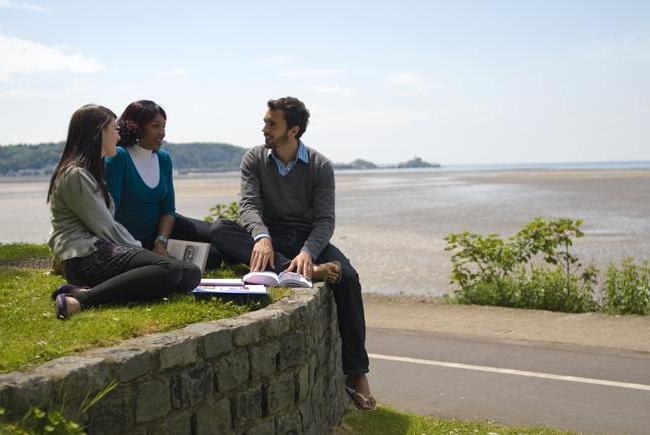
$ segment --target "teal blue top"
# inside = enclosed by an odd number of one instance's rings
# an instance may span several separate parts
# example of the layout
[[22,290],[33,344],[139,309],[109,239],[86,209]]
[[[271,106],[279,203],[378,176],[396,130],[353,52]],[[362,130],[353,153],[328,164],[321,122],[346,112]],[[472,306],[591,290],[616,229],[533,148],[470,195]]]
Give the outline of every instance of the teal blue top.
[[157,234],[158,219],[163,215],[175,215],[175,201],[172,174],[172,163],[170,155],[162,149],[157,150],[160,172],[159,184],[153,188],[148,187],[140,176],[128,151],[122,147],[117,147],[117,154],[113,157],[106,157],[105,162],[105,176],[108,187],[115,204],[115,219],[125,227],[139,241]]

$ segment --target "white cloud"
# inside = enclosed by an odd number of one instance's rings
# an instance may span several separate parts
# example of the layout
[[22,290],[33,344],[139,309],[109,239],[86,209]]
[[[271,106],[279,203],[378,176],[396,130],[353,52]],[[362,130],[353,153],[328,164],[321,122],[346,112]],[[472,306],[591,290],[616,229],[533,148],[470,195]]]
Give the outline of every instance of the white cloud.
[[13,1],[11,0],[0,0],[0,8],[4,8],[18,10],[23,10],[32,12],[45,13],[50,13],[50,10],[44,7],[30,3]]
[[173,69],[163,72],[162,75],[163,78],[174,78],[183,77],[188,75],[188,73],[185,69],[179,68],[173,68]]
[[67,48],[46,45],[19,38],[7,36],[0,34],[0,71],[0,82],[10,81],[14,76],[27,74],[67,72],[80,74],[87,73],[93,73],[104,69],[103,65],[95,59],[88,57]]
[[285,71],[279,74],[279,75],[283,77],[300,78],[325,78],[339,76],[342,74],[342,71],[337,69],[330,69],[308,68],[304,68],[302,69],[298,69]]
[[350,88],[333,85],[322,85],[314,88],[315,91],[326,94],[343,95],[353,95],[355,91]]
[[447,87],[451,84],[448,80],[442,79],[435,79],[429,75],[418,74],[409,72],[401,72],[399,73],[392,74],[387,77],[387,82],[405,92],[425,92],[434,89]]

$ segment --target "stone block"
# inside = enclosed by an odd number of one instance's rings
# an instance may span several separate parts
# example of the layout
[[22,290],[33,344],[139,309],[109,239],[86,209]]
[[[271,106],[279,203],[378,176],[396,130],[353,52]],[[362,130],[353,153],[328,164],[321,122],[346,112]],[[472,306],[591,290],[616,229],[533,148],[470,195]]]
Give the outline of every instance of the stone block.
[[239,393],[236,398],[234,409],[234,419],[235,427],[238,428],[251,424],[256,420],[262,418],[262,392],[261,388],[256,388]]
[[105,359],[111,366],[111,370],[116,374],[117,379],[121,382],[127,382],[149,373],[153,370],[153,355],[151,349],[129,346],[116,346],[116,347],[91,350],[87,354]]
[[112,381],[109,364],[103,358],[87,356],[70,356],[55,359],[44,364],[34,370],[33,374],[47,380],[51,383],[56,383],[56,388],[52,396],[48,397],[49,401],[62,402],[80,401],[87,396],[93,396]]
[[184,370],[177,375],[171,378],[171,387],[172,405],[176,408],[181,408],[195,405],[213,392],[213,371],[211,365],[206,363],[202,363]]
[[136,422],[147,422],[157,418],[165,416],[171,409],[171,396],[170,392],[169,381],[165,379],[156,379],[154,380],[142,383],[137,388],[136,411]]
[[272,342],[261,346],[254,347],[249,350],[250,355],[251,375],[251,379],[255,382],[263,378],[267,378],[273,375],[276,370],[277,360],[280,349],[278,342]]
[[275,430],[275,423],[274,418],[270,417],[271,418],[265,418],[260,421],[255,423],[250,429],[246,431],[247,434],[256,435],[275,435],[276,431]]
[[32,373],[27,374],[19,372],[9,373],[1,377],[2,387],[1,392],[2,401],[2,405],[5,409],[9,418],[21,417],[28,411],[31,406],[45,407],[48,403],[54,391],[54,380]]
[[319,337],[325,334],[329,334],[329,328],[331,323],[331,319],[328,311],[322,310],[318,314],[318,322],[316,326],[316,332]]
[[285,373],[270,382],[266,391],[266,406],[265,415],[272,415],[278,412],[286,409],[293,405],[295,401],[296,391],[295,380],[292,373]]
[[132,387],[127,385],[120,385],[110,392],[90,408],[89,413],[89,428],[91,433],[96,434],[104,434],[108,435],[128,432],[134,424],[134,393]]
[[261,310],[256,311],[246,314],[246,318],[255,320],[260,326],[260,339],[265,340],[274,339],[286,333],[290,328],[290,314],[280,307],[271,306]]
[[165,422],[165,426],[166,432],[170,435],[190,435],[192,432],[191,417],[191,413],[181,413],[183,414],[168,417]]
[[227,434],[231,433],[232,422],[230,401],[228,399],[224,399],[216,403],[211,403],[199,409],[196,413],[196,423],[197,435],[223,434]]
[[250,369],[247,349],[234,350],[229,354],[222,357],[214,364],[214,368],[217,388],[219,392],[224,392],[240,385],[249,379]]
[[175,331],[173,332],[163,333],[131,340],[127,344],[133,346],[148,347],[157,352],[158,356],[159,369],[162,371],[170,368],[192,364],[198,361],[197,346],[197,337],[183,332]]
[[298,409],[302,424],[303,432],[307,431],[306,429],[310,427],[314,427],[316,424],[314,417],[314,408],[315,402],[311,401],[305,401],[300,405]]
[[306,303],[301,303],[303,304],[298,305],[291,314],[291,329],[293,330],[300,329],[304,329],[307,324],[310,320],[308,314],[308,307]]
[[299,412],[295,411],[291,413],[278,415],[276,418],[276,435],[298,435],[302,434],[302,425]]
[[304,335],[302,331],[298,330],[285,335],[280,340],[280,354],[278,368],[283,371],[290,367],[301,365],[305,360],[307,355],[306,351]]
[[326,333],[321,339],[320,344],[318,349],[319,355],[319,362],[321,365],[325,365],[329,358],[331,350],[331,340],[330,335]]
[[260,332],[261,325],[256,321],[254,317],[247,317],[247,315],[243,315],[236,318],[220,320],[219,324],[225,327],[230,328],[232,336],[232,340],[235,346],[243,347],[260,340],[261,336],[261,330]]
[[210,359],[231,351],[233,347],[231,333],[230,329],[226,327],[219,321],[192,324],[186,327],[181,331],[197,336],[202,343],[202,349],[203,355],[206,359]]
[[301,367],[297,374],[297,398],[298,402],[302,402],[307,398],[309,394],[310,382],[310,369],[308,364],[306,364],[302,367]]

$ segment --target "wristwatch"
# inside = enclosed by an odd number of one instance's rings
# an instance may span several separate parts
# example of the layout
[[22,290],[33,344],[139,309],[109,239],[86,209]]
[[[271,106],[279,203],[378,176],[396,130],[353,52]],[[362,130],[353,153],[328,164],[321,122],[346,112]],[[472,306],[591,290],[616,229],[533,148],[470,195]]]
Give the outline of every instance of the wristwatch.
[[166,247],[169,239],[165,236],[161,234],[162,235],[158,235],[155,240],[158,241],[162,242]]

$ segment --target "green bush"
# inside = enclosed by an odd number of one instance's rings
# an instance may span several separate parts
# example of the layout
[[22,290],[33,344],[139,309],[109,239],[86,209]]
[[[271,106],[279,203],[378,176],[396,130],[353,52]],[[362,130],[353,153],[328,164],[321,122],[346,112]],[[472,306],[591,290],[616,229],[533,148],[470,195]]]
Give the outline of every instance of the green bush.
[[636,264],[632,258],[626,258],[621,262],[620,267],[614,264],[610,265],[606,273],[604,292],[605,298],[603,306],[606,311],[614,313],[627,314],[648,314],[650,311],[650,270],[647,262],[640,264]]
[[574,274],[566,275],[566,271],[560,268],[549,268],[534,267],[529,275],[522,276],[517,301],[515,306],[521,308],[528,308],[575,313],[596,311],[599,307],[594,298],[593,289],[595,282],[595,273],[585,273],[580,276]]
[[523,269],[501,279],[479,282],[456,293],[456,300],[461,303],[533,309],[540,309],[575,313],[596,311],[598,306],[593,297],[593,281],[573,275],[567,277],[563,269],[555,268],[533,267],[529,274]]
[[456,299],[462,303],[467,303],[571,312],[582,312],[598,310],[598,306],[593,297],[597,271],[594,267],[584,267],[570,249],[575,238],[583,237],[584,233],[579,229],[584,221],[565,218],[550,220],[538,217],[526,225],[514,236],[504,240],[494,233],[484,236],[467,232],[448,235],[445,239],[448,244],[446,251],[452,251],[452,282],[459,286],[455,293]]
[[237,202],[232,202],[229,204],[217,204],[209,208],[209,216],[204,217],[204,220],[211,223],[221,219],[229,220],[235,222],[239,223],[239,207]]

